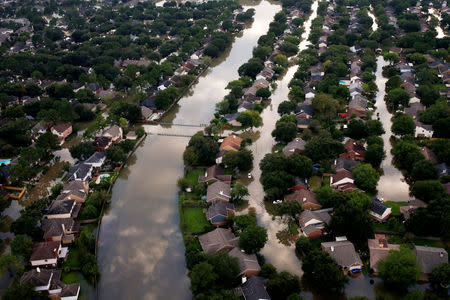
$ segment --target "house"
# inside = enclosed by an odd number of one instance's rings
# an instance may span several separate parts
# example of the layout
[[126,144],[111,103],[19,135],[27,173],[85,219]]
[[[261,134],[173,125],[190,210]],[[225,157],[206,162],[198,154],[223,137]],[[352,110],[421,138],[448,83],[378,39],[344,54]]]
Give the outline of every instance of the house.
[[77,204],[75,200],[68,200],[56,201],[56,200],[51,203],[44,213],[44,218],[50,219],[63,218],[72,218],[76,219],[80,210],[81,206],[81,204]]
[[216,156],[216,164],[221,164],[222,162],[223,157],[230,151],[228,151],[222,150],[224,151],[219,151]]
[[221,181],[226,183],[231,184],[232,176],[233,175],[226,175],[223,168],[217,165],[213,165],[207,169],[204,176],[199,176],[198,181],[200,183],[210,183],[218,181]]
[[[56,200],[72,199],[76,201],[77,203],[81,203],[85,202],[88,192],[88,186],[85,182],[76,180],[75,180],[67,182],[63,186],[63,188],[60,195],[58,196]],[[62,196],[61,198],[59,197]]]
[[258,79],[254,81],[252,86],[257,88],[258,89],[263,88],[267,88],[271,85],[270,84],[266,79]]
[[314,114],[314,109],[311,104],[305,103],[306,101],[304,102],[299,104],[294,111],[294,112],[297,116],[301,116],[307,118],[312,118],[312,117]]
[[352,243],[346,240],[346,238],[336,238],[336,241],[332,242],[327,242],[321,243],[322,249],[328,253],[342,268],[345,272],[349,272],[353,274],[362,272],[362,262]]
[[429,160],[431,163],[436,164],[438,163],[437,157],[433,151],[429,148],[425,146],[420,149],[420,152],[424,155],[425,159]]
[[61,146],[64,142],[66,137],[70,135],[72,132],[72,125],[69,123],[61,123],[63,124],[54,125],[51,129],[52,134],[56,135],[58,137],[58,141]]
[[427,206],[426,203],[418,199],[414,199],[409,201],[409,205],[406,206],[402,206],[399,208],[401,213],[405,219],[408,219],[413,211],[417,209],[422,207],[423,208]]
[[213,230],[198,237],[201,246],[204,252],[209,254],[213,254],[223,250],[230,250],[238,246],[239,238],[234,235],[231,231],[231,229],[217,228]]
[[40,122],[39,121],[31,130],[32,134],[35,139],[39,137],[41,135],[47,132],[48,128],[48,126],[47,125]]
[[237,151],[240,149],[242,141],[242,138],[239,137],[235,135],[230,135],[224,139],[219,148],[219,151],[224,151],[222,150],[231,151]]
[[300,189],[296,190],[292,193],[287,195],[285,195],[284,200],[287,201],[296,201],[300,203],[302,207],[302,210],[317,210],[323,208],[317,200],[315,195],[314,192],[308,190]]
[[85,164],[90,165],[94,168],[100,168],[104,163],[106,159],[106,153],[97,151],[98,152],[93,153],[88,159],[83,162]]
[[343,169],[338,171],[330,177],[330,186],[336,189],[343,191],[352,191],[357,188],[354,184],[354,181],[352,173],[347,170]]
[[392,212],[390,207],[386,206],[383,202],[378,199],[374,197],[371,201],[369,212],[370,216],[375,220],[379,222],[383,222],[387,219],[388,219]]
[[295,182],[294,186],[291,187],[287,190],[293,191],[302,189],[305,190],[309,190],[309,186],[306,179],[298,177],[296,177],[294,178]]
[[265,283],[266,279],[258,276],[253,276],[248,279],[244,280],[246,281],[241,285],[242,295],[243,296],[245,300],[269,300],[271,299],[265,288]]
[[34,245],[33,251],[31,255],[30,260],[32,267],[51,266],[56,266],[59,259],[63,259],[67,256],[68,252],[68,247],[61,247],[61,241],[51,241],[49,242],[41,242]]
[[112,143],[119,143],[123,136],[123,132],[122,128],[117,125],[114,125],[104,130],[102,134],[103,137],[106,137],[111,139]]
[[432,125],[427,125],[423,123],[416,120],[414,120],[414,122],[416,126],[415,133],[415,137],[425,137],[430,138],[432,137],[434,132],[433,129]]
[[224,117],[231,126],[239,127],[243,125],[237,120],[238,116],[239,118],[240,112],[236,112],[238,113],[229,114],[225,114]]
[[306,210],[302,211],[298,219],[302,233],[309,238],[313,238],[322,236],[325,224],[328,224],[331,218],[328,212],[323,212]]
[[283,148],[283,152],[286,156],[290,156],[295,153],[301,153],[305,148],[305,144],[306,146],[307,142],[300,138],[295,138],[294,140],[290,142]]
[[431,273],[434,268],[443,263],[448,263],[448,254],[446,250],[442,248],[422,246],[415,245],[413,250],[416,256],[418,265],[422,271],[422,279],[426,279],[427,275]]
[[40,292],[44,292],[57,298],[63,300],[74,300],[78,299],[80,288],[80,284],[66,284],[61,281],[61,270],[47,269],[42,269],[38,267],[29,271],[24,273],[21,278],[20,281],[21,284],[28,284],[32,286],[34,290]]
[[44,233],[43,237],[45,241],[54,241],[61,242],[64,244],[68,244],[74,241],[75,235],[79,232],[80,224],[71,218],[61,218],[57,219],[41,219],[41,228]]
[[352,140],[348,140],[344,145],[344,146],[347,151],[346,153],[343,153],[339,155],[339,157],[344,158],[346,158],[360,161],[364,161],[364,157],[366,152],[365,147],[359,144],[358,144]]
[[126,139],[129,140],[136,140],[138,137],[135,131],[129,131],[126,135]]
[[142,120],[147,121],[151,120],[151,116],[153,115],[153,110],[145,106],[141,106],[141,112]]
[[298,115],[296,116],[297,120],[297,128],[303,130],[308,128],[311,122],[311,118],[305,117]]
[[214,203],[210,206],[209,206],[207,211],[206,214],[206,218],[210,221],[212,225],[217,227],[226,225],[226,218],[230,215],[234,215],[235,213],[235,208],[233,204],[228,202],[221,201],[217,201],[219,202]]
[[112,141],[111,138],[102,136],[98,137],[95,137],[93,144],[96,148],[97,151],[100,151],[104,152],[112,145]]
[[358,161],[346,158],[344,158],[338,157],[334,162],[334,169],[337,171],[346,170],[350,172],[354,171],[353,170],[360,162]]
[[416,120],[417,119],[419,118],[420,114],[420,112],[425,110],[425,106],[419,102],[414,102],[409,105],[409,107],[406,107],[404,110],[405,114],[406,114]]
[[86,182],[87,181],[92,177],[93,165],[84,163],[84,161],[73,166],[70,166],[69,169],[67,177],[68,181],[75,180]]
[[437,171],[438,171],[438,175],[439,177],[443,176],[448,175],[450,174],[450,168],[446,163],[442,163],[434,166]]
[[206,202],[211,203],[218,201],[224,201],[229,202],[229,200],[231,196],[231,190],[230,183],[223,182],[219,181],[216,181],[208,186],[207,191],[207,196]]
[[228,252],[229,256],[234,257],[238,259],[239,271],[239,276],[241,276],[245,275],[246,277],[250,277],[258,275],[261,269],[258,262],[257,258],[255,254],[247,254],[237,247],[234,247],[229,253]]
[[372,268],[376,273],[379,261],[386,258],[390,250],[399,250],[401,245],[393,244],[389,244],[384,234],[375,234],[375,239],[368,239],[368,243],[370,258],[370,268]]

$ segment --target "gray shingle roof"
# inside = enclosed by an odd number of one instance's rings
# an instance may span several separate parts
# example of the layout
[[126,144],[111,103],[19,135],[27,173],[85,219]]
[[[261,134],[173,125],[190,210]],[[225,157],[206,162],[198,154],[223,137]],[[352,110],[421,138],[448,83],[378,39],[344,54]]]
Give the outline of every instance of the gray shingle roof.
[[344,267],[348,267],[354,264],[362,265],[362,262],[354,247],[352,243],[348,241],[336,241],[334,242],[326,242],[321,244],[323,249],[330,254],[330,255],[340,266]]
[[269,300],[271,299],[265,288],[265,284],[266,279],[258,276],[253,276],[248,279],[245,283],[241,285],[241,287],[243,294],[245,300]]
[[448,263],[448,254],[446,250],[442,248],[419,246],[416,245],[414,248],[414,251],[416,255],[418,264],[422,271],[427,274],[431,272],[435,267],[442,263]]
[[217,228],[212,231],[199,236],[198,238],[204,252],[212,254],[217,252],[225,248],[230,248],[237,247],[239,238],[235,236],[232,232],[226,229],[222,228]]
[[255,254],[250,254],[250,255],[243,252],[237,247],[234,247],[229,253],[230,256],[238,258],[238,262],[241,274],[246,271],[251,270],[255,270],[259,271],[260,267]]

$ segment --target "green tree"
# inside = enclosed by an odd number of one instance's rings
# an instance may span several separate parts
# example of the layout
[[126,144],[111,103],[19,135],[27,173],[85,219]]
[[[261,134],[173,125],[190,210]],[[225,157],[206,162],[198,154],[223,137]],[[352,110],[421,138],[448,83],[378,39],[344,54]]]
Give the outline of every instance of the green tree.
[[185,151],[183,155],[184,160],[186,164],[192,166],[196,166],[200,165],[207,166],[214,164],[219,147],[216,141],[211,138],[204,136],[202,131],[199,131],[191,138]]
[[450,265],[447,261],[447,263],[443,263],[434,268],[430,274],[429,277],[430,282],[434,289],[439,290],[445,290],[446,293],[447,288],[450,284]]
[[25,259],[23,260],[28,260],[30,257],[33,250],[33,243],[30,237],[23,235],[16,235],[11,243],[11,253],[17,256],[21,256]]
[[343,273],[341,268],[328,253],[317,249],[308,252],[302,259],[302,270],[304,271],[304,275],[307,280],[319,287],[321,291],[335,292],[339,293],[343,290],[348,279]]
[[272,135],[275,139],[277,142],[286,144],[294,139],[297,135],[297,125],[291,122],[277,122],[275,129],[272,131]]
[[417,198],[422,200],[426,202],[430,202],[430,201],[441,197],[446,194],[445,193],[445,189],[443,185],[437,180],[425,180],[421,181],[417,181],[412,185],[411,190],[411,194]]
[[255,217],[248,214],[244,214],[246,215],[242,215],[234,216],[233,219],[235,225],[242,229],[253,226],[257,226],[257,222]]
[[24,267],[20,262],[19,258],[16,256],[12,254],[3,254],[0,258],[0,269],[3,273],[4,272],[8,271],[9,275],[12,276],[16,273],[22,273],[24,268]]
[[261,98],[265,99],[265,100],[270,98],[271,94],[270,90],[267,88],[261,88],[257,90],[256,95],[257,97],[261,97]]
[[415,130],[415,126],[413,118],[405,114],[400,114],[394,118],[392,126],[392,132],[397,135],[403,136],[409,134],[414,134]]
[[291,101],[284,101],[280,103],[277,110],[280,115],[290,114],[295,108],[295,103]]
[[41,148],[47,150],[53,150],[58,148],[58,145],[59,147],[57,136],[49,132],[47,132],[39,136],[35,143],[36,147]]
[[312,176],[314,170],[313,167],[313,163],[310,158],[307,157],[303,155],[296,153],[295,153],[290,156],[287,159],[288,166],[290,174],[304,178],[308,178]]
[[338,141],[332,139],[328,137],[314,136],[306,145],[303,154],[309,157],[315,162],[325,159],[330,159],[337,158],[339,154],[345,151],[343,144]]
[[214,273],[217,274],[221,281],[225,283],[232,284],[239,273],[238,259],[234,257],[229,256],[227,252],[221,252],[211,255],[207,255],[206,258],[207,262],[214,267]]
[[95,151],[95,148],[91,142],[81,142],[80,144],[74,145],[69,148],[70,154],[71,152],[72,157],[81,160],[85,160],[91,156]]
[[387,97],[388,102],[389,102],[395,110],[400,104],[404,107],[408,105],[410,97],[408,93],[408,92],[401,88],[395,88],[388,92]]
[[114,145],[110,147],[107,149],[106,155],[107,153],[107,158],[116,163],[123,163],[125,162],[127,157],[126,154],[121,147],[117,145]]
[[370,192],[374,192],[376,189],[377,184],[380,177],[380,176],[376,170],[369,164],[365,163],[361,163],[354,168],[353,173],[354,178],[355,182],[356,185],[365,191]]
[[254,110],[246,110],[239,115],[236,120],[241,123],[244,128],[246,128],[251,127],[249,128],[257,127],[261,126],[262,122],[262,119],[258,112]]
[[352,138],[358,140],[364,138],[368,136],[368,128],[364,121],[360,120],[353,119],[351,120],[350,120],[346,134],[347,135]]
[[255,225],[257,226],[249,226],[243,230],[239,237],[239,247],[249,254],[260,252],[258,251],[263,248],[267,240],[267,232],[265,228]]
[[313,98],[312,103],[313,108],[317,111],[318,117],[319,119],[324,120],[328,120],[336,118],[338,109],[339,109],[339,104],[338,100],[337,100],[330,95],[322,93],[319,93]]
[[237,168],[241,171],[245,172],[251,169],[253,165],[253,155],[251,151],[247,149],[243,148],[237,151],[231,151],[225,154],[223,158],[222,163],[226,166],[232,169]]
[[201,262],[195,266],[194,266],[190,274],[191,287],[190,287],[194,294],[199,293],[203,291],[207,291],[214,285],[216,281],[219,277],[214,271],[214,267],[210,264],[206,262]]
[[413,252],[409,249],[405,247],[401,247],[399,251],[391,250],[386,258],[379,261],[378,266],[379,275],[384,281],[388,285],[395,288],[402,290],[406,290],[410,286],[415,284],[420,274],[420,270],[417,264],[416,258]]
[[301,236],[296,240],[295,245],[296,253],[302,257],[308,254],[313,250],[313,247],[308,237],[304,236]]
[[300,281],[298,277],[287,272],[283,271],[278,274],[266,282],[266,288],[272,300],[283,300],[287,298],[291,294],[300,292]]
[[411,178],[413,181],[438,179],[438,172],[436,168],[434,167],[433,163],[428,160],[421,160],[416,162],[415,162],[411,172]]
[[369,144],[366,150],[365,158],[364,156],[366,162],[371,164],[373,168],[378,168],[385,157],[386,155],[382,144]]
[[249,194],[248,190],[246,186],[240,182],[237,182],[234,186],[231,192],[231,199],[234,201],[242,201],[244,197],[248,196]]
[[4,294],[2,295],[2,299],[7,300],[27,299],[30,300],[41,300],[50,299],[48,296],[40,292],[38,292],[34,290],[34,286],[31,284],[22,284],[17,281],[11,284],[6,290]]

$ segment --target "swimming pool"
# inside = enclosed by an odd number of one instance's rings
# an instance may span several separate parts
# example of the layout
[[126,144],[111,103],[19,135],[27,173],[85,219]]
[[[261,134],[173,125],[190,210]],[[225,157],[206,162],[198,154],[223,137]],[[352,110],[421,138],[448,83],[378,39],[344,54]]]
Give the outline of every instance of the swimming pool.
[[104,179],[110,177],[110,174],[100,174],[97,179],[96,182],[98,184]]
[[11,159],[0,159],[0,166],[3,165],[9,165],[11,161]]

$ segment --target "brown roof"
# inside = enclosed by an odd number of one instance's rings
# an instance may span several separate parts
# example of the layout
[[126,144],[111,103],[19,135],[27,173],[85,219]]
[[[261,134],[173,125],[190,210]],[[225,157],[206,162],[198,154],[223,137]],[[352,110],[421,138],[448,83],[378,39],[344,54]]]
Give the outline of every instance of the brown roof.
[[308,203],[320,205],[316,198],[315,194],[312,192],[308,190],[300,189],[301,190],[297,190],[292,193],[285,196],[284,199],[287,201],[294,201],[292,200],[298,201],[301,205]]
[[60,133],[62,133],[71,127],[73,126],[69,123],[62,123],[60,124],[55,125],[51,128],[54,130]]
[[240,274],[250,270],[255,270],[259,272],[260,271],[260,267],[255,254],[250,255],[243,252],[237,247],[234,247],[229,253],[230,256],[238,259],[238,262],[240,270]]
[[376,269],[379,261],[382,259],[386,258],[390,250],[398,250],[400,249],[400,245],[394,244],[388,244],[386,238],[380,237],[381,238],[374,239],[370,239],[368,240],[368,244],[370,255],[370,267],[374,269]]
[[55,277],[54,271],[56,270],[46,269],[42,269],[42,268],[38,270],[37,269],[33,269],[29,271],[24,273],[20,280],[21,284],[30,284],[35,287],[42,286],[46,286],[50,283],[50,279],[52,279],[54,275]]
[[202,248],[204,252],[212,254],[224,249],[237,247],[238,245],[239,238],[234,235],[230,230],[222,228],[217,228],[212,231],[199,236],[198,238],[200,242]]
[[345,169],[340,169],[342,170],[337,171],[337,173],[332,175],[332,184],[333,184],[345,178],[349,178],[353,179],[353,177],[352,173]]
[[50,242],[43,242],[35,244],[32,255],[31,256],[30,261],[34,261],[38,260],[49,259],[57,258],[58,256],[58,250],[60,246],[60,242],[58,241],[52,241]]
[[438,162],[437,158],[434,152],[429,148],[425,146],[426,147],[422,147],[420,151],[425,157],[428,160],[434,164],[437,164]]
[[208,182],[212,180],[217,181],[217,180],[227,182],[231,182],[232,178],[232,175],[225,175],[224,173],[224,169],[221,167],[217,165],[213,165],[206,170],[205,175],[206,176],[199,176],[198,182],[202,183],[203,182]]
[[230,183],[220,182],[222,181],[218,181],[208,186],[207,191],[207,201],[210,202],[216,199],[217,200],[229,201],[229,199],[231,196],[231,190]]
[[235,135],[231,135],[225,138],[220,146],[219,150],[222,151],[226,146],[230,146],[235,149],[237,150],[240,149],[241,144],[243,139]]
[[79,225],[79,224],[75,222],[72,218],[61,218],[59,219],[43,219],[41,222],[41,227],[44,232],[44,238],[48,238],[56,236],[60,236],[64,234],[63,225],[67,233],[68,232],[74,232],[78,231]]
[[416,255],[418,264],[422,271],[427,274],[431,272],[435,267],[442,263],[448,263],[448,254],[446,250],[442,248],[419,246],[416,245],[414,248],[414,251]]

